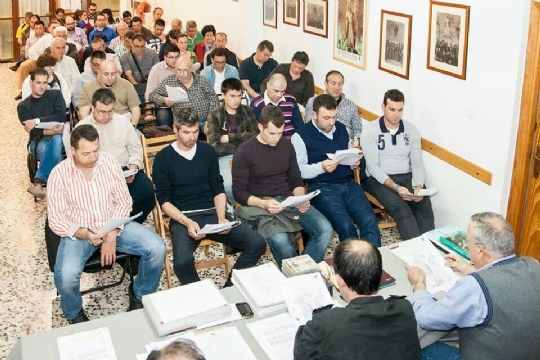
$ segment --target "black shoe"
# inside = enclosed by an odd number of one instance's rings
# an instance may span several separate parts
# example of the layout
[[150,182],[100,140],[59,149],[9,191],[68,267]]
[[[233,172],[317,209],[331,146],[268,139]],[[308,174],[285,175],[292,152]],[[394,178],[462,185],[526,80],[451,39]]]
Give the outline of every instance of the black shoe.
[[22,98],[22,92],[20,92],[15,98],[15,100],[21,100]]
[[225,253],[228,255],[234,255],[234,254],[242,252],[242,250],[233,247],[225,246]]
[[18,67],[17,65],[12,65],[14,66],[10,66],[9,69],[15,72],[17,71]]
[[83,308],[82,308],[76,317],[72,319],[68,319],[68,322],[71,324],[75,324],[89,321],[89,319],[85,313]]
[[144,307],[141,301],[136,298],[133,289],[133,283],[130,283],[129,288],[128,286],[129,302],[129,306],[127,310],[128,312],[131,311],[140,309],[144,308]]

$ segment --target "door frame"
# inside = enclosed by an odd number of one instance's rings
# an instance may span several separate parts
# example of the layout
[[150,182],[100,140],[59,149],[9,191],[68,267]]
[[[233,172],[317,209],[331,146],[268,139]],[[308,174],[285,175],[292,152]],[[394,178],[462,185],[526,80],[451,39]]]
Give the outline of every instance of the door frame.
[[535,124],[538,114],[540,87],[540,0],[531,0],[530,11],[529,27],[521,102],[519,123],[518,128],[512,177],[506,218],[514,230],[516,241],[516,249],[520,255],[524,208],[526,204],[528,185],[532,155],[532,150],[535,140]]

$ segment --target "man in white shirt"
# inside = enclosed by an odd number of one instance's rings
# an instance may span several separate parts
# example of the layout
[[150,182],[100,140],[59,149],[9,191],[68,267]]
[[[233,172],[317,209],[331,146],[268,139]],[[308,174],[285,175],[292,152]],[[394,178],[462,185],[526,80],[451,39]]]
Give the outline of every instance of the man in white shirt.
[[60,74],[66,81],[68,85],[70,92],[72,91],[75,81],[80,74],[76,62],[70,57],[65,54],[66,42],[63,38],[55,37],[50,44],[51,54],[59,60],[55,67],[55,73]]

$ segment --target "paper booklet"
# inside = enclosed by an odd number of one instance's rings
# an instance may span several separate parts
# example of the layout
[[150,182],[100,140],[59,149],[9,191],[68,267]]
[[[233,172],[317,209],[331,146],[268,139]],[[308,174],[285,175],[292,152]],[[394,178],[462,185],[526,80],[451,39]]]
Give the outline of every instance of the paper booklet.
[[54,128],[55,126],[59,125],[63,125],[63,123],[57,122],[40,122],[39,124],[34,127],[38,129],[50,130]]
[[345,165],[350,166],[354,165],[357,161],[361,159],[363,153],[360,149],[356,148],[351,148],[344,150],[339,150],[334,154],[327,153],[328,159],[339,162],[340,165]]
[[306,195],[296,196],[290,196],[281,202],[281,205],[285,207],[295,207],[304,203],[310,200],[319,194],[320,194],[320,190],[316,190],[316,191],[310,193]]
[[230,229],[239,225],[241,221],[232,221],[227,223],[219,224],[209,224],[205,225],[202,229],[199,230],[198,234],[210,234],[219,233],[225,230]]
[[173,87],[166,85],[167,95],[172,101],[179,102],[189,102],[189,100],[187,92],[183,89],[179,87]]
[[139,169],[128,169],[123,171],[123,176],[126,178],[131,176],[137,174],[138,170]]
[[96,233],[103,234],[107,233],[119,227],[120,226],[125,224],[142,215],[142,212],[139,213],[129,218],[115,219],[109,219],[100,230],[96,231],[98,232]]

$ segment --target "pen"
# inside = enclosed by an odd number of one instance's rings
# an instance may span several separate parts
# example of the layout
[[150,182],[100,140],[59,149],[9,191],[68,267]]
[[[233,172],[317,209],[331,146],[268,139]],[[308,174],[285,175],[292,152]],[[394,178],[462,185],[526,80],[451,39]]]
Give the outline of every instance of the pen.
[[86,230],[93,234],[96,234],[94,231],[89,228],[85,228],[88,229]]
[[394,245],[396,246],[389,247],[389,250],[393,250],[394,249],[399,248],[399,245]]

